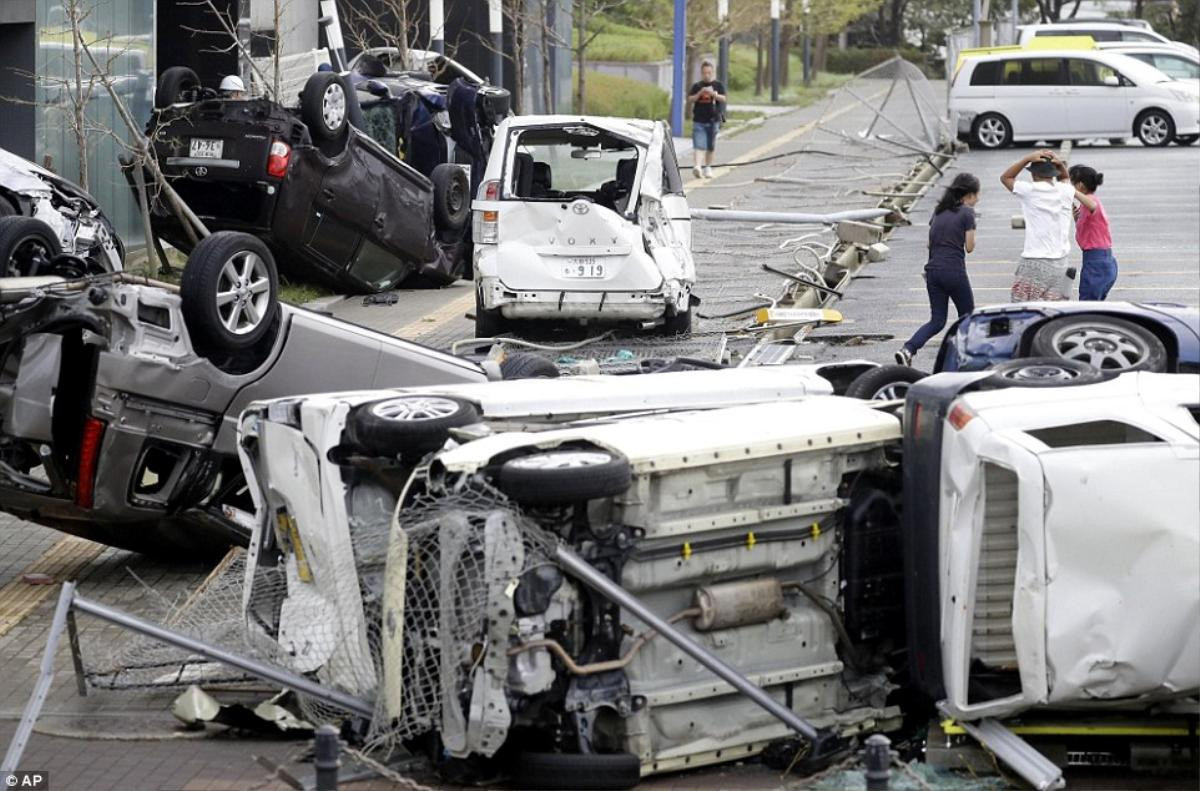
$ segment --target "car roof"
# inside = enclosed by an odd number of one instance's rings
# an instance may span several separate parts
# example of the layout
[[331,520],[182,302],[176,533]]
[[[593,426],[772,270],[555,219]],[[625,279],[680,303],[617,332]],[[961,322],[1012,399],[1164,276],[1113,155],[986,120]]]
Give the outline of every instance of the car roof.
[[1161,35],[1149,27],[1138,25],[1131,25],[1120,21],[1104,20],[1074,20],[1048,23],[1036,23],[1020,25],[1019,29],[1026,30],[1088,28],[1108,30],[1133,30]]
[[509,129],[519,129],[535,127],[546,127],[567,126],[585,124],[643,143],[648,142],[658,122],[640,119],[599,116],[569,115],[523,115],[510,117],[506,121]]
[[1193,53],[1185,49],[1185,45],[1173,42],[1097,42],[1096,47],[1102,50],[1111,50],[1123,53],[1146,53],[1175,55],[1194,61],[1200,61]]

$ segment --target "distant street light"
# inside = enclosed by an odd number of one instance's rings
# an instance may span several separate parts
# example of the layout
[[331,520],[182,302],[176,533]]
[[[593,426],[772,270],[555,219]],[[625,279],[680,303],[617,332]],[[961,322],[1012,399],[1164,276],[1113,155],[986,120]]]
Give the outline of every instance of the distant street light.
[[771,39],[770,43],[771,51],[770,64],[771,102],[778,102],[779,98],[780,68],[779,60],[780,52],[780,24],[781,0],[770,0],[770,14],[771,24],[770,35]]
[[[489,30],[491,37],[493,56],[492,72],[491,79],[494,86],[502,86],[503,80],[503,29],[502,0],[488,0],[489,12]],[[550,75],[544,75],[548,80]]]
[[674,0],[673,49],[673,84],[670,119],[673,137],[682,137],[684,129],[684,99],[686,94],[685,75],[686,51],[685,39],[686,21],[686,0]]

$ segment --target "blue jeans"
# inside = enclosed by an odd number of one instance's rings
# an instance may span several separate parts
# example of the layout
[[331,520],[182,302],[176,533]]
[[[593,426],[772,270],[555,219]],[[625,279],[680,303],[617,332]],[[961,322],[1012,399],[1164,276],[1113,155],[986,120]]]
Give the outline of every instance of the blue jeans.
[[1104,301],[1114,284],[1118,273],[1118,267],[1117,262],[1110,249],[1092,249],[1083,251],[1082,265],[1079,282],[1079,299]]
[[914,354],[945,326],[948,313],[948,301],[952,301],[959,316],[972,311],[974,307],[973,293],[966,270],[930,269],[925,271],[925,275],[931,315],[929,321],[919,329],[903,346],[910,352]]
[[717,137],[720,126],[720,122],[693,122],[692,139],[694,149],[698,151],[714,151]]

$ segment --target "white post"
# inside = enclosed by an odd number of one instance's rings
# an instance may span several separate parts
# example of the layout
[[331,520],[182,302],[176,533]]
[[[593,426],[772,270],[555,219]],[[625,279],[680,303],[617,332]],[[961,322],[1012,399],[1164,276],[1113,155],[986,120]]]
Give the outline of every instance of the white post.
[[718,51],[718,65],[717,72],[719,80],[728,91],[729,37],[726,27],[728,19],[729,4],[728,0],[718,0],[717,6],[718,20],[721,28]]
[[502,0],[488,0],[489,16],[489,29],[493,52],[491,81],[493,85],[501,86],[503,82],[503,25]]
[[430,46],[433,51],[440,53],[444,53],[445,49],[444,40],[444,4],[443,0],[430,0],[429,7],[429,20],[430,38],[431,42]]

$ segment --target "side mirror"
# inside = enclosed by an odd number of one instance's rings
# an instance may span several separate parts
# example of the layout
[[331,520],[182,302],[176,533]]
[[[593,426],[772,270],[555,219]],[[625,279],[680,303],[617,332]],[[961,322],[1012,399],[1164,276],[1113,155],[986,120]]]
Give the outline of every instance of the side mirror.
[[1103,84],[1110,87],[1119,87],[1121,83],[1119,77],[1115,75],[1106,75],[1103,79]]

